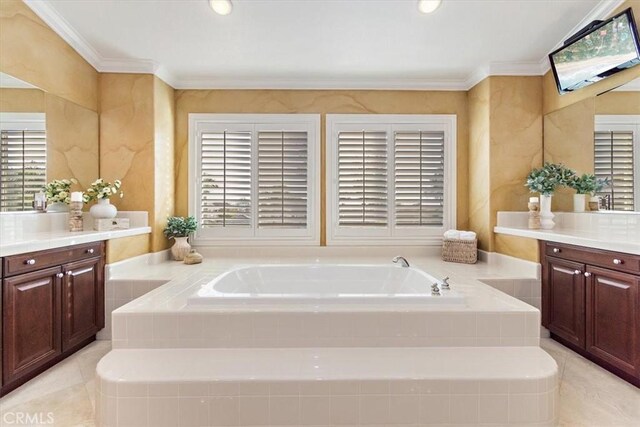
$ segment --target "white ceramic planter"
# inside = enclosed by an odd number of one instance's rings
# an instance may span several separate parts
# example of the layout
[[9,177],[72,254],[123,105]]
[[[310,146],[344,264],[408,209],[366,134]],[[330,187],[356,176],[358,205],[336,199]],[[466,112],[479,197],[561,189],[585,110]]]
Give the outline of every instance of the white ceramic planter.
[[191,248],[190,244],[188,242],[188,237],[175,237],[175,243],[171,248],[171,252],[174,260],[179,261],[183,261],[186,255],[190,252]]
[[576,212],[583,212],[585,211],[586,201],[586,195],[584,194],[574,194],[573,197],[573,211]]
[[540,207],[541,229],[552,229],[555,225],[554,220],[553,222],[554,215],[551,211],[551,207],[552,195],[540,195]]
[[67,212],[69,211],[69,207],[66,203],[60,202],[54,202],[52,203],[47,205],[46,212],[50,212],[54,213],[59,212]]
[[109,199],[98,199],[97,203],[90,208],[90,213],[93,218],[98,219],[108,219],[115,218],[117,214],[117,208],[111,204]]

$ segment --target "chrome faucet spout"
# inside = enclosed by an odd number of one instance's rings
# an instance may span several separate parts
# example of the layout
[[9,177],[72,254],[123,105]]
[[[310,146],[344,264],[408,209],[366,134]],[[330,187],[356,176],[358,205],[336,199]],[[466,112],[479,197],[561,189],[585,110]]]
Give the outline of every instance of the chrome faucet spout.
[[398,263],[403,267],[408,267],[410,266],[409,262],[403,257],[401,256],[397,256],[392,259],[392,262],[398,264]]

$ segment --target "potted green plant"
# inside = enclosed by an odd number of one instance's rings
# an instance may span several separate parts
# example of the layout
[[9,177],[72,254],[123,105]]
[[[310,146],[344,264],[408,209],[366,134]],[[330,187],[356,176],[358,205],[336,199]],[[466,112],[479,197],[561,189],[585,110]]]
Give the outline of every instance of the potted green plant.
[[595,194],[602,192],[602,190],[610,185],[610,178],[595,178],[595,184],[591,192],[589,192],[591,196],[589,200],[589,209],[592,211],[598,211],[600,207],[600,197]]
[[176,240],[171,250],[174,260],[178,261],[182,261],[192,248],[188,242],[188,238],[190,234],[196,231],[197,227],[197,222],[193,216],[183,217],[172,216],[168,218],[166,229],[164,229],[164,234],[167,238]]
[[52,180],[43,187],[43,191],[48,204],[47,208],[47,212],[67,212],[69,209],[70,198],[71,194],[71,186],[77,183],[76,179],[71,178],[71,179]]
[[117,195],[122,198],[124,193],[120,190],[122,185],[120,180],[116,180],[112,183],[106,181],[101,178],[97,178],[85,192],[85,202],[88,202],[96,200],[98,202],[90,208],[90,213],[94,219],[109,219],[114,218],[117,214],[117,208],[110,203],[110,197]]
[[568,186],[576,191],[573,201],[574,207],[574,212],[584,212],[585,210],[586,195],[595,193],[597,186],[597,180],[594,174],[583,174],[580,176],[575,176],[568,182]]
[[551,210],[551,202],[553,194],[557,188],[567,185],[575,176],[575,172],[562,164],[555,164],[546,162],[542,168],[533,169],[527,177],[525,185],[532,192],[540,193],[540,206],[541,228],[546,229],[551,229],[556,224],[552,221],[554,216]]

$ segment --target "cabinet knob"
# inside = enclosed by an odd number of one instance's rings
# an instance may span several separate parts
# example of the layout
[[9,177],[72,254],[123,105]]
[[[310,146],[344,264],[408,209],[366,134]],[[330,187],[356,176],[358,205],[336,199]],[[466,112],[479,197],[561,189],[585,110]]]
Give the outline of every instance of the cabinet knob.
[[623,264],[623,260],[619,259],[613,259],[613,263],[617,265],[619,265]]
[[67,270],[66,275],[69,276],[73,275],[73,272],[72,271],[68,271]]
[[557,248],[553,248],[553,252],[556,253],[560,253],[561,251],[561,249]]
[[586,277],[590,277],[592,274],[589,272],[585,272],[584,275]]
[[57,273],[56,276],[58,278],[62,278],[64,276],[63,273]]
[[580,270],[575,270],[574,273],[576,275],[578,275],[582,273]]
[[88,250],[87,248],[86,253],[91,254],[95,253],[94,252],[94,249],[92,248],[89,249]]
[[34,259],[29,259],[24,262],[27,265],[34,265],[36,262],[36,260]]

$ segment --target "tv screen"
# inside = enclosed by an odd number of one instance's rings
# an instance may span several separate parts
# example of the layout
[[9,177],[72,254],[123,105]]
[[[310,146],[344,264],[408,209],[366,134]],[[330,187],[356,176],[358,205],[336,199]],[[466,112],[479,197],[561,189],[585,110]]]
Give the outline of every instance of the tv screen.
[[630,8],[610,19],[599,24],[575,40],[555,51],[549,55],[551,64],[560,94],[570,92],[596,82],[615,73],[640,63],[640,51],[637,31],[631,10]]

